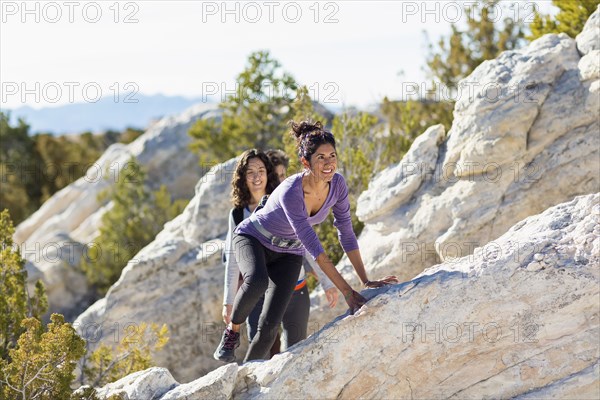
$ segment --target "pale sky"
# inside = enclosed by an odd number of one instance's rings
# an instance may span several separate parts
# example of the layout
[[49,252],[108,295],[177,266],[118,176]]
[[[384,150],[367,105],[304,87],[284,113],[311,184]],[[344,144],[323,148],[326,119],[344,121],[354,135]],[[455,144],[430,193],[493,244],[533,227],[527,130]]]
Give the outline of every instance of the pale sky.
[[[301,83],[310,87],[313,96],[334,106],[366,106],[380,101],[385,96],[402,98],[406,82],[426,83],[422,70],[427,52],[424,29],[433,41],[449,31],[450,22],[462,16],[458,14],[460,1],[258,1],[254,2],[218,1],[28,1],[23,8],[23,1],[2,1],[0,32],[0,104],[4,109],[27,105],[37,108],[83,101],[99,94],[110,96],[119,95],[120,102],[136,88],[140,93],[202,97],[203,89],[219,88],[217,95],[234,88],[235,76],[243,70],[247,56],[254,50],[266,49]],[[552,8],[549,0],[521,2],[518,12],[513,1],[503,1],[500,14],[526,20],[531,18],[533,6],[546,13]]]

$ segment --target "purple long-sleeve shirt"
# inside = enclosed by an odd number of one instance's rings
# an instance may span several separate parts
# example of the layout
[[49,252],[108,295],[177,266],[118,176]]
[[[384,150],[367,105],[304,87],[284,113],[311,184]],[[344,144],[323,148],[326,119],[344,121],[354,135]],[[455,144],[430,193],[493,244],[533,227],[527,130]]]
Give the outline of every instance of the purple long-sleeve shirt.
[[[358,243],[352,227],[350,212],[350,206],[347,186],[342,175],[335,173],[331,181],[329,193],[321,209],[314,216],[309,217],[305,204],[302,183],[303,172],[287,177],[271,194],[264,208],[256,212],[255,216],[262,226],[273,235],[286,239],[299,239],[308,252],[315,260],[324,250],[312,226],[324,222],[331,208],[334,215],[334,225],[338,231],[338,237],[345,252],[358,249]],[[304,255],[304,248],[283,248],[275,246],[256,229],[248,218],[239,224],[234,232],[250,235],[259,240],[264,246],[272,251]]]

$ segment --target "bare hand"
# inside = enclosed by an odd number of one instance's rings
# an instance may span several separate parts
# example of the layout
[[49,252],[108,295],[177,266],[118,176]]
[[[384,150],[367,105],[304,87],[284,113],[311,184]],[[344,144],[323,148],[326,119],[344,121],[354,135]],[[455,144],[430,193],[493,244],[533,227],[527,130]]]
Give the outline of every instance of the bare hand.
[[353,314],[357,311],[365,304],[367,300],[361,295],[357,292],[353,290],[345,295],[345,299],[349,307],[351,315],[352,314]]
[[337,288],[333,287],[326,290],[325,289],[325,294],[329,304],[329,307],[332,308],[337,304],[338,298],[338,292]]
[[227,304],[223,306],[222,314],[223,320],[227,326],[231,321],[232,306],[231,304]]
[[382,279],[373,281],[368,281],[364,283],[364,286],[368,288],[378,288],[389,284],[398,283],[399,281],[396,276],[387,276]]

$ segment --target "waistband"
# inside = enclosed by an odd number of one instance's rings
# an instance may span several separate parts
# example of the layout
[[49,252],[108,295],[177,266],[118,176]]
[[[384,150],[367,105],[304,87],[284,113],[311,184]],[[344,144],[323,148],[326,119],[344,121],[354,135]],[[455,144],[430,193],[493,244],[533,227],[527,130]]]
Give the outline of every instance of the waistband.
[[253,225],[272,245],[283,248],[295,249],[303,246],[299,239],[286,239],[278,237],[272,234],[262,226],[256,218],[254,214],[253,214],[248,218]]

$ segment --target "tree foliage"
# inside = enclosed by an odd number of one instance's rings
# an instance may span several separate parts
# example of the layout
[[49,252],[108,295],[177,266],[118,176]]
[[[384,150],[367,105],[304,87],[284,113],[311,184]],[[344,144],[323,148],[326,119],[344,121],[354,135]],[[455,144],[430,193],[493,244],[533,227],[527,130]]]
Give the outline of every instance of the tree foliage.
[[504,18],[501,25],[497,27],[491,14],[500,1],[496,0],[487,0],[473,4],[464,3],[464,14],[468,15],[466,29],[462,30],[455,24],[451,24],[451,33],[449,37],[441,37],[435,49],[433,44],[429,43],[429,54],[426,61],[427,71],[431,78],[451,89],[455,89],[459,81],[467,76],[484,61],[495,58],[502,51],[515,49],[523,45],[524,29],[523,24],[508,17]]
[[451,128],[453,115],[454,102],[446,101],[439,102],[425,99],[417,100],[393,101],[385,97],[380,106],[380,111],[387,124],[387,129],[378,141],[376,171],[380,171],[390,165],[400,162],[416,138],[430,126],[436,124],[443,124],[447,132]]
[[[326,127],[329,123],[326,117],[320,114],[315,111],[314,103],[309,94],[307,86],[302,86],[298,89],[296,98],[291,104],[291,119],[296,122],[306,120],[319,121]],[[301,171],[303,167],[301,166],[297,150],[296,141],[289,133],[290,128],[287,124],[281,127],[282,135],[282,141],[284,150],[290,159],[288,174],[292,174]]]
[[565,33],[574,39],[582,30],[586,22],[591,15],[598,7],[600,0],[552,0],[552,4],[560,10],[555,16],[539,14],[536,10],[534,19],[529,26],[531,32],[526,38],[532,41],[546,34],[553,33]]
[[17,347],[9,351],[10,363],[3,359],[0,366],[2,373],[3,387],[4,395],[10,398],[37,399],[43,400],[68,399],[72,392],[70,385],[74,378],[73,372],[76,366],[77,360],[85,354],[85,341],[79,337],[71,325],[65,322],[63,316],[59,314],[51,314],[51,320],[46,330],[38,318],[26,318],[21,323],[25,329],[24,333],[19,337]]
[[115,348],[103,343],[88,357],[83,360],[82,367],[87,383],[94,387],[103,386],[135,372],[147,369],[154,365],[153,354],[162,349],[169,340],[167,325],[163,325],[142,323],[138,325],[133,323],[127,325],[125,329],[127,334],[118,344]]
[[355,114],[343,113],[335,117],[332,124],[332,131],[335,132],[339,164],[338,169],[345,178],[349,189],[350,196],[355,199],[366,189],[371,178],[374,173],[375,160],[372,156],[375,149],[375,142],[374,138],[375,128],[378,123],[378,119],[374,116],[365,112],[359,112]]
[[33,297],[29,295],[27,288],[27,273],[24,266],[25,262],[20,255],[18,249],[14,246],[12,238],[14,228],[8,210],[3,210],[0,214],[0,330],[0,358],[7,359],[10,351],[15,348],[19,336],[23,333],[25,328],[21,325],[21,321],[29,317],[40,318],[47,311],[48,305],[43,284],[39,280],[35,286]]
[[36,146],[34,139],[29,136],[29,126],[20,118],[16,126],[9,126],[9,115],[0,112],[0,169],[0,210],[5,209],[9,210],[14,221],[18,223],[36,210],[39,205],[39,199],[42,194],[40,183],[36,178],[39,159],[35,152]]
[[15,223],[18,224],[34,212],[52,195],[84,175],[86,171],[102,154],[112,144],[117,142],[128,143],[144,132],[133,128],[127,128],[123,132],[109,131],[99,134],[85,132],[79,135],[55,136],[49,133],[41,133],[30,137],[29,126],[21,118],[14,127],[9,123],[11,115],[0,112],[0,141],[3,145],[0,149],[0,209],[8,208]]
[[27,273],[17,248],[13,246],[12,237],[14,230],[8,211],[4,210],[0,215],[0,308],[0,399],[29,399],[52,400],[58,399],[87,400],[97,400],[95,389],[88,387],[73,394],[71,388],[74,377],[73,373],[78,361],[82,363],[85,376],[97,386],[120,379],[130,373],[151,367],[154,363],[152,359],[153,354],[164,347],[168,340],[166,325],[131,324],[126,327],[126,335],[115,349],[103,344],[86,359],[86,343],[61,314],[52,314],[46,327],[41,321],[41,316],[47,311],[48,305],[43,285],[39,280],[36,284],[34,293],[31,297],[27,290]]
[[27,273],[24,267],[24,262],[18,250],[13,244],[12,237],[14,229],[8,210],[3,210],[0,215],[0,317],[0,399],[16,398],[31,399],[64,399],[69,397],[75,362],[84,354],[84,342],[60,314],[52,314],[48,326],[44,327],[41,321],[41,315],[47,311],[48,305],[43,284],[38,280],[32,297],[27,291]]
[[296,96],[297,84],[291,75],[283,71],[279,62],[271,57],[268,51],[258,51],[250,54],[246,68],[236,78],[236,93],[229,95],[220,104],[223,114],[220,121],[213,119],[203,119],[196,122],[188,132],[194,139],[191,148],[199,154],[201,163],[209,163],[222,162],[235,156],[249,148],[259,148],[264,149],[281,147],[281,130],[292,116],[290,104]]
[[100,195],[100,200],[107,198],[112,201],[113,207],[103,215],[99,235],[87,248],[87,255],[82,258],[81,267],[85,273],[89,283],[96,288],[100,294],[105,294],[109,287],[116,282],[125,266],[139,251],[153,240],[158,232],[163,228],[164,224],[179,214],[185,206],[186,202],[182,200],[172,201],[167,189],[163,185],[157,192],[151,192],[144,184],[145,172],[135,159],[131,158],[120,172],[115,186]]

